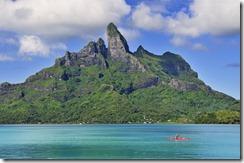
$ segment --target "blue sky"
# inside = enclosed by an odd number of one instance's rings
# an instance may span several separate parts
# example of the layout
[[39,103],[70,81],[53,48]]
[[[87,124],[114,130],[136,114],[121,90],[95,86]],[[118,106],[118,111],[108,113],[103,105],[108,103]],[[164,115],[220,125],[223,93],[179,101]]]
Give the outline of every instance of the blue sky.
[[95,40],[100,36],[106,40],[105,33],[106,25],[110,22],[114,22],[127,39],[131,51],[135,51],[138,46],[141,45],[150,52],[160,55],[166,51],[170,51],[181,55],[191,66],[198,74],[200,79],[217,91],[223,92],[238,99],[240,98],[240,17],[239,13],[240,7],[239,1],[225,0],[188,0],[184,1],[172,0],[106,0],[72,0],[68,1],[62,0],[38,0],[32,1],[20,0],[16,1],[4,0],[0,2],[0,10],[6,14],[0,16],[0,83],[7,81],[11,83],[15,83],[24,82],[27,77],[37,72],[46,67],[53,65],[56,58],[62,56],[66,50],[73,51],[77,51],[86,45],[88,41]]

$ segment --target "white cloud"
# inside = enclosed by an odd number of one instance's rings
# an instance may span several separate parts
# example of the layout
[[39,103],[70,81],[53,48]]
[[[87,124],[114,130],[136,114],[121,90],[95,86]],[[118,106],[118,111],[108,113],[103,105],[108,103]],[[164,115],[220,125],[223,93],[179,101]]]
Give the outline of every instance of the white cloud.
[[152,5],[142,3],[138,5],[132,14],[132,20],[135,26],[143,29],[163,31],[170,34],[173,38],[169,41],[176,46],[181,46],[186,45],[191,46],[192,49],[197,50],[206,50],[205,46],[199,43],[192,43],[188,40],[185,40],[190,37],[195,38],[206,34],[215,35],[225,35],[239,33],[240,31],[240,2],[233,0],[193,0],[189,5],[189,10],[183,9],[171,16],[162,16],[163,14]]
[[19,43],[20,44],[19,51],[19,55],[25,57],[37,56],[46,57],[50,55],[51,55],[51,53],[57,50],[59,51],[63,51],[67,49],[67,46],[63,43],[59,42],[55,43],[48,43],[44,41],[39,37],[34,35],[25,35],[21,37],[20,36]]
[[119,30],[124,37],[128,40],[133,40],[139,37],[140,34],[138,30],[132,29],[122,28],[117,29]]
[[102,29],[110,22],[119,22],[121,18],[130,12],[130,6],[123,0],[68,0],[19,0],[15,1],[7,0],[0,0],[0,11],[5,14],[0,14],[0,29],[10,31],[16,32],[22,35],[38,35],[40,36],[53,37],[84,36],[93,34]]
[[14,59],[14,58],[8,55],[2,54],[0,54],[0,62],[5,61],[13,61]]
[[50,52],[50,48],[37,36],[31,35],[24,35],[24,36],[20,38],[20,46],[19,51],[20,55],[25,56],[48,56]]
[[240,28],[240,2],[233,0],[194,0],[189,7],[190,11],[190,14],[181,11],[176,14],[176,17],[167,17],[167,28],[169,32],[175,35],[195,37],[205,34],[219,35],[223,35],[235,33],[239,32]]
[[[176,36],[188,36],[195,37],[200,35],[199,31],[197,27],[193,25],[188,16],[188,15],[183,12],[178,12],[176,18],[171,18],[171,17],[167,19],[167,32],[168,32]],[[206,20],[205,21],[206,23]]]
[[135,26],[139,28],[141,28],[147,30],[157,30],[162,29],[163,25],[163,16],[158,12],[154,10],[147,5],[143,3],[142,3],[138,5],[132,14],[132,20]]

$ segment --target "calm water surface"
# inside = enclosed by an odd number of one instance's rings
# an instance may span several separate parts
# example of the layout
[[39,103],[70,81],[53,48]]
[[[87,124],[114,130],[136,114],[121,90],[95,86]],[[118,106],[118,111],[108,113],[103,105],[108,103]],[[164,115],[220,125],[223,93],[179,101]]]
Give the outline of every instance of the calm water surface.
[[[185,125],[153,124],[101,125],[94,125],[0,125],[0,158],[7,159],[240,159],[240,125]],[[178,142],[169,141],[168,138],[177,133],[192,139],[190,141]]]

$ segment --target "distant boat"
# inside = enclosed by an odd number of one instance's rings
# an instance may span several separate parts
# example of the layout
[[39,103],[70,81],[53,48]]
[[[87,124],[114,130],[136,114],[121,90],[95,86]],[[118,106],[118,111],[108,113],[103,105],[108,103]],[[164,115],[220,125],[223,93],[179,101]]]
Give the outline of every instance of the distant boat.
[[171,141],[187,141],[192,140],[190,138],[182,137],[178,135],[174,136],[172,136],[168,139]]

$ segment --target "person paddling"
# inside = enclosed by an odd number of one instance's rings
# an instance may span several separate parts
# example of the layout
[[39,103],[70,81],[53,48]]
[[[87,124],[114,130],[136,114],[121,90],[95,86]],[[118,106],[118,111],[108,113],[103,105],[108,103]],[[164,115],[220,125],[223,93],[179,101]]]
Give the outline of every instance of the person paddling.
[[170,137],[170,140],[175,141],[185,141],[192,140],[190,138],[182,137],[178,134],[177,134],[174,136]]
[[176,134],[175,137],[176,140],[180,138],[180,135],[178,134]]

